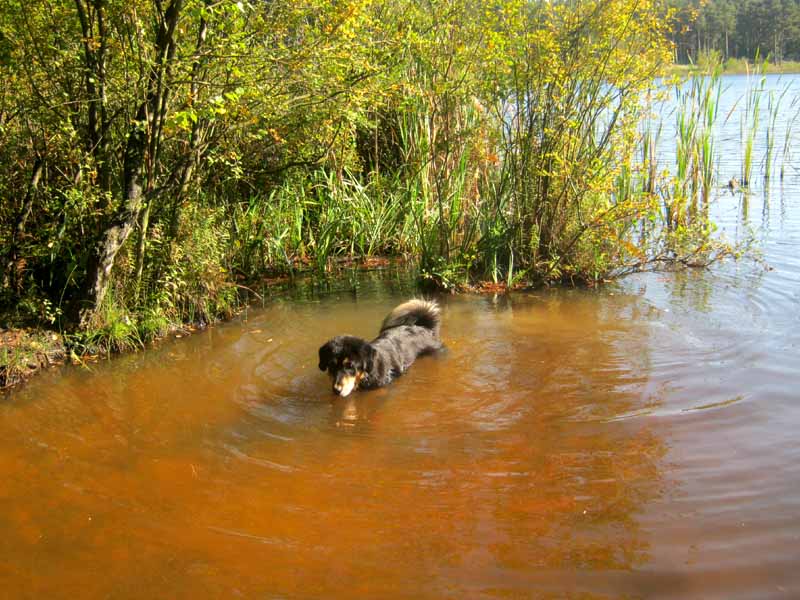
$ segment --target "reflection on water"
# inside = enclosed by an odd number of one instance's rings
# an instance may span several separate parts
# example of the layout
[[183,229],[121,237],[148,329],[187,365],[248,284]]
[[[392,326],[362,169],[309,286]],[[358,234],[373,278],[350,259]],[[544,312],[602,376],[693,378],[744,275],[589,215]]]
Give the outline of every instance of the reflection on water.
[[800,446],[797,442],[800,328],[800,182],[796,176],[746,197],[723,191],[713,206],[722,234],[738,240],[756,236],[764,259],[729,263],[709,271],[638,275],[599,290],[545,291],[501,297],[442,297],[446,351],[420,360],[390,387],[336,399],[316,363],[318,345],[335,334],[374,335],[387,311],[414,293],[408,277],[397,273],[363,275],[345,282],[276,299],[235,322],[83,369],[47,372],[0,403],[0,588],[9,598],[483,598],[800,598],[797,552],[800,542]]

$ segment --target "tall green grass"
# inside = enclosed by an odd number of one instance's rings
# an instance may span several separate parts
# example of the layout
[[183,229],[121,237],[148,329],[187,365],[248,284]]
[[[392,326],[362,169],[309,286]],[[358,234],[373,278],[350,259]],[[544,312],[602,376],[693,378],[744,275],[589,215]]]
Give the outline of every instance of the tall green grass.
[[673,180],[672,195],[665,205],[667,228],[674,229],[696,216],[699,202],[707,208],[715,183],[715,150],[714,129],[718,115],[722,87],[721,70],[718,66],[709,74],[691,76],[687,84],[675,86],[676,104],[676,146],[675,150],[676,170]]
[[234,238],[231,261],[235,269],[249,280],[266,273],[287,273],[291,275],[309,265],[319,274],[330,273],[337,257],[370,257],[379,254],[391,254],[405,250],[398,229],[402,220],[403,206],[398,201],[394,182],[374,174],[363,181],[346,170],[339,173],[322,169],[289,179],[266,195],[252,196],[247,202],[235,203],[229,209]]
[[740,136],[742,151],[741,182],[742,186],[750,186],[752,181],[755,141],[759,130],[761,111],[761,101],[765,91],[766,79],[763,67],[755,70],[752,74],[748,74],[748,89],[744,98],[744,109],[740,116]]
[[[768,185],[770,183],[773,163],[775,159],[775,151],[777,120],[780,113],[782,103],[786,95],[790,90],[790,86],[786,85],[779,93],[772,89],[768,94],[767,113],[766,142],[764,174],[765,181]],[[788,125],[786,129],[791,129]]]
[[782,158],[780,172],[780,180],[784,179],[787,162],[791,159],[791,144],[792,134],[796,125],[798,117],[800,117],[800,96],[795,95],[792,100],[791,105],[792,114],[791,118],[787,121],[786,128],[784,132],[784,136],[782,150]]
[[445,103],[441,106],[418,99],[406,106],[400,120],[399,127],[404,166],[402,177],[402,205],[407,209],[402,235],[418,253],[422,278],[436,286],[451,288],[467,283],[474,260],[474,247],[479,237],[479,216],[481,187],[486,185],[485,166],[478,157],[480,138],[476,135],[482,124],[482,108],[470,103]]

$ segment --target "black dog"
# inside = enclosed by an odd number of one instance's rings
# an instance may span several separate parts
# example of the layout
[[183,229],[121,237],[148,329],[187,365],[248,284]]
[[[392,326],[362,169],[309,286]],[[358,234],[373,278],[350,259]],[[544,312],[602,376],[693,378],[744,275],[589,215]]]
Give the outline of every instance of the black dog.
[[360,388],[370,389],[386,385],[405,372],[419,355],[439,350],[442,346],[439,336],[440,323],[439,308],[435,302],[413,299],[396,307],[384,320],[378,337],[371,342],[349,335],[335,337],[319,348],[319,369],[328,372],[332,379],[334,392],[343,397]]

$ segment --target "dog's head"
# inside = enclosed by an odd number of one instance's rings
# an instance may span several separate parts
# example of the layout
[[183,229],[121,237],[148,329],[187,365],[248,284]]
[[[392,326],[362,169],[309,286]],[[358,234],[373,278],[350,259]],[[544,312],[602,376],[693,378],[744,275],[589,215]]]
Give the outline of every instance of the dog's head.
[[319,349],[319,369],[328,372],[332,379],[334,392],[343,397],[350,395],[368,375],[372,368],[376,350],[365,340],[351,336],[339,336],[330,340]]

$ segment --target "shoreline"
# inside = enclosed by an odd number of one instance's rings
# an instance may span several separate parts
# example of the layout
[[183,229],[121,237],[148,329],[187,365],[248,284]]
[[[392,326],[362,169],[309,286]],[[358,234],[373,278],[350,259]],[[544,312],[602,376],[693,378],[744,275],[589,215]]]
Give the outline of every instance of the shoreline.
[[[64,334],[55,329],[49,329],[44,324],[36,325],[0,327],[0,397],[19,388],[36,375],[52,367],[62,366],[68,362],[76,366],[115,356],[143,350],[170,337],[181,338],[203,331],[216,324],[229,322],[250,308],[255,301],[278,297],[291,289],[297,289],[298,281],[291,282],[289,276],[268,278],[261,282],[271,294],[262,296],[246,286],[241,286],[246,292],[240,304],[232,314],[219,316],[212,322],[199,324],[195,322],[171,323],[163,333],[127,349],[115,350],[96,348],[90,351],[80,351],[81,345],[70,341],[70,334]],[[339,261],[339,271],[345,266],[356,266],[359,272],[383,271],[392,266],[408,262],[402,257],[371,257],[361,260],[349,256]],[[450,293],[475,294],[502,294],[532,289],[520,283],[509,287],[505,282],[479,281],[469,285],[463,285]],[[346,278],[343,272],[333,273],[329,280],[342,280]],[[314,277],[311,272],[300,273],[298,279],[302,280]],[[424,282],[416,281],[417,290],[424,290]]]
[[[294,279],[288,275],[265,276],[262,280],[245,285],[237,285],[242,292],[239,303],[230,313],[220,314],[209,323],[190,321],[168,323],[160,333],[125,348],[103,348],[102,344],[88,346],[80,340],[81,333],[60,330],[56,327],[43,322],[14,325],[13,321],[0,326],[0,397],[19,388],[37,374],[53,367],[62,366],[68,362],[76,366],[115,356],[147,349],[149,345],[157,343],[171,337],[182,338],[204,330],[216,324],[230,322],[244,312],[256,302],[278,297],[297,284],[296,279],[304,279],[312,275],[311,270],[298,272]],[[362,259],[347,257],[338,261],[336,268],[341,271],[348,266],[355,266],[360,272],[377,271],[402,261],[403,257],[369,257]],[[269,296],[262,296],[251,288],[260,287],[262,292],[269,290]],[[342,278],[342,273],[332,274],[332,279]],[[84,332],[90,338],[92,332]]]
[[[763,68],[763,74],[772,75],[795,75],[800,74],[800,61],[784,61],[780,64],[768,63],[761,63],[753,64],[744,60],[733,59],[722,65],[721,75],[744,75],[760,73]],[[708,73],[710,67],[693,64],[672,64],[665,69],[665,76],[686,76],[703,74]]]

